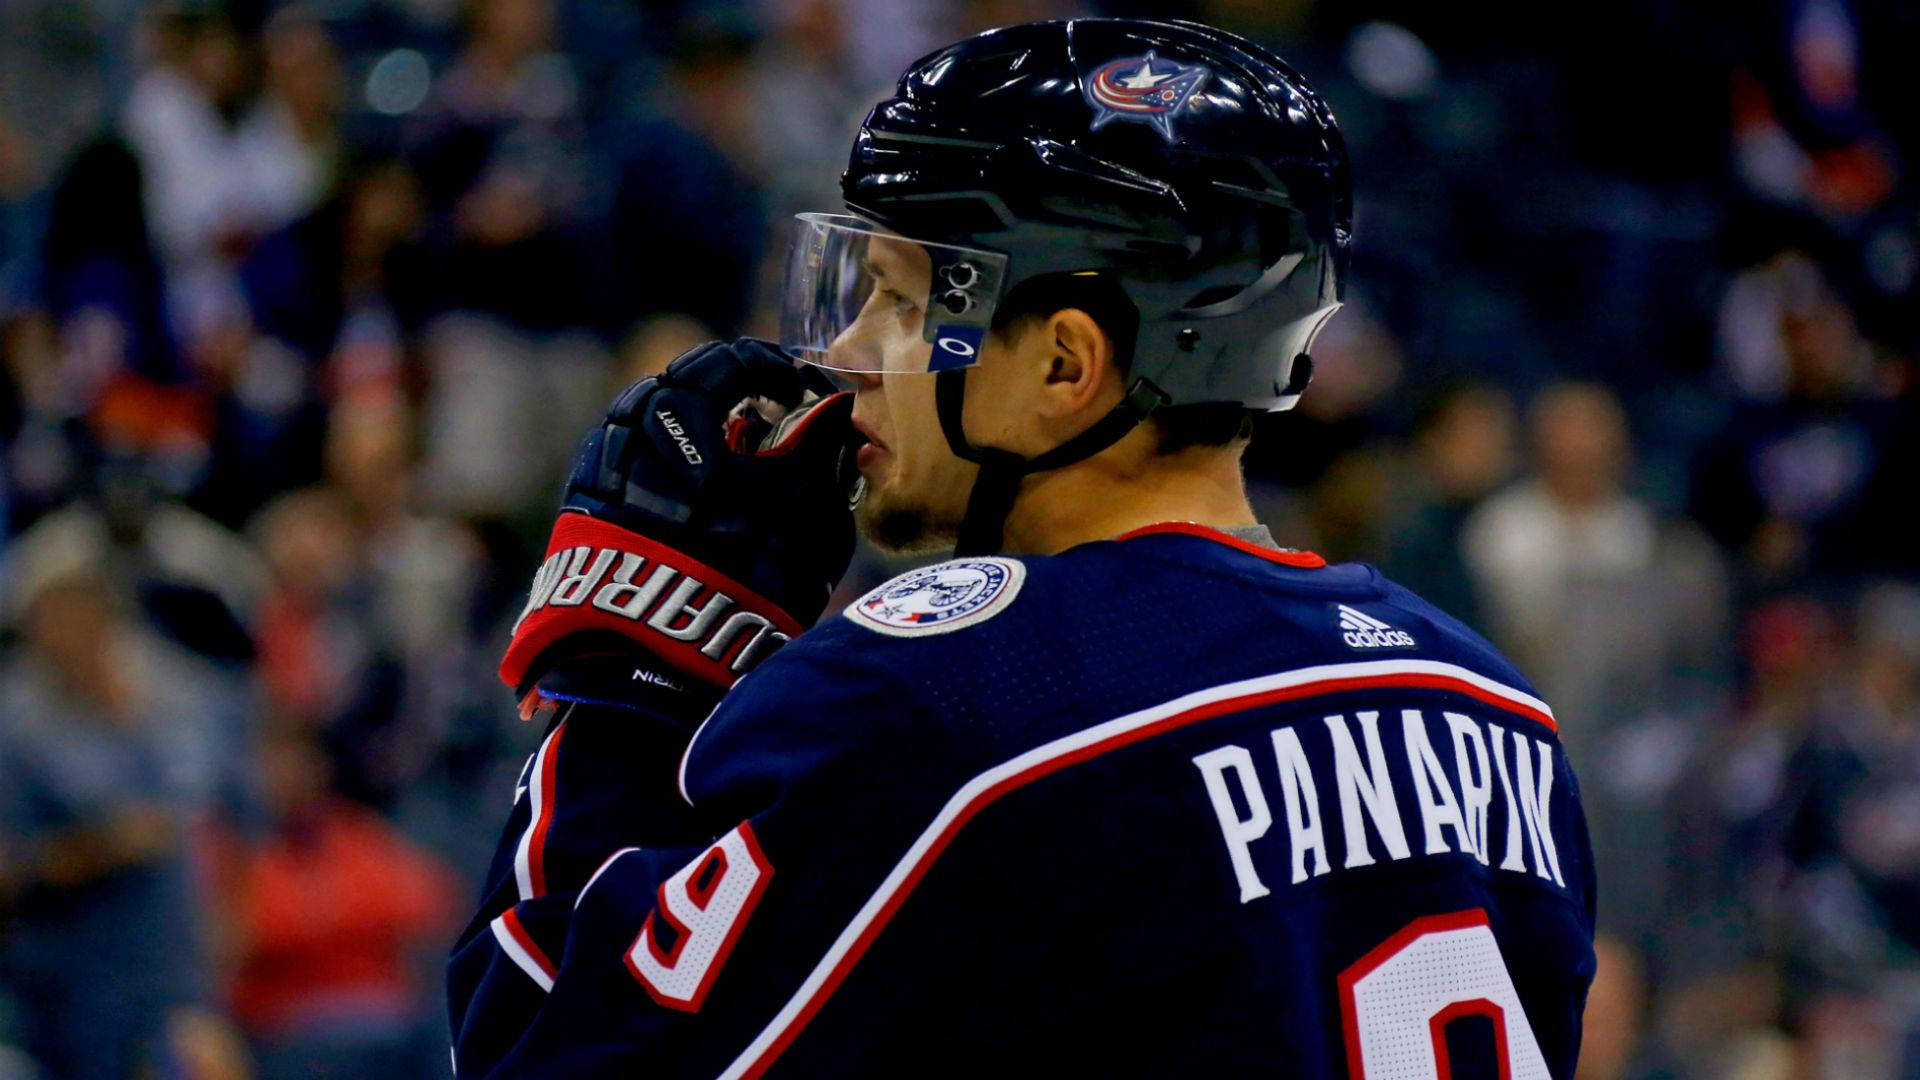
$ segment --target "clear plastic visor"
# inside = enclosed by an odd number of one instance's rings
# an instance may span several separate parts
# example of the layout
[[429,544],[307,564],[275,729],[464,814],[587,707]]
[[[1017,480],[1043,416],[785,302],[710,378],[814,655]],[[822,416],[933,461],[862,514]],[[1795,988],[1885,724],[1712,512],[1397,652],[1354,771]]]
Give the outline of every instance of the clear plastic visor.
[[782,312],[781,346],[801,360],[832,370],[865,373],[921,373],[964,367],[976,362],[1005,278],[1007,256],[986,250],[908,239],[864,219],[849,215],[802,213],[789,255]]

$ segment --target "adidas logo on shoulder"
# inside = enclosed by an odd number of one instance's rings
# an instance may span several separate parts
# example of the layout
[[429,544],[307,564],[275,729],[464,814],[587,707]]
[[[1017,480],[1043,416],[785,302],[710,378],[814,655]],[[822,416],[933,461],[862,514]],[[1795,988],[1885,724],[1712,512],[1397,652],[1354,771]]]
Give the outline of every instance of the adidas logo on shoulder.
[[1376,648],[1409,647],[1416,644],[1411,635],[1350,606],[1342,604],[1337,606],[1340,627],[1343,632],[1343,640],[1352,648]]

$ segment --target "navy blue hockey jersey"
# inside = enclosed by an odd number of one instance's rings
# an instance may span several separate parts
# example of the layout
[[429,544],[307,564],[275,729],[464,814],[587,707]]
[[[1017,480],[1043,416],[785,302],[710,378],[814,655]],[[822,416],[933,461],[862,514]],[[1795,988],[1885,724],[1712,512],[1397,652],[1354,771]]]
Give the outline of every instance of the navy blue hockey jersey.
[[798,638],[737,684],[692,739],[615,702],[567,704],[527,765],[482,910],[457,946],[450,970],[456,1070],[460,1076],[1252,1075],[1397,1080],[1572,1077],[1592,956],[1594,884],[1578,791],[1548,708],[1488,643],[1370,567],[1261,548],[1197,526],[1166,525],[1042,558],[963,558],[899,576]]

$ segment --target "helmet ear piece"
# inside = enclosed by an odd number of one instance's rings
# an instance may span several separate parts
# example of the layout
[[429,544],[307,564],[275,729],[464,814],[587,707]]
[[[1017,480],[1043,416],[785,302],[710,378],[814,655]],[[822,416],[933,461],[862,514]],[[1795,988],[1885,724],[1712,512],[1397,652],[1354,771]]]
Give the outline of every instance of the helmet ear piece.
[[1314,368],[1314,362],[1309,354],[1302,352],[1294,358],[1289,375],[1288,383],[1281,393],[1283,397],[1288,396],[1296,397],[1304,391],[1310,383]]

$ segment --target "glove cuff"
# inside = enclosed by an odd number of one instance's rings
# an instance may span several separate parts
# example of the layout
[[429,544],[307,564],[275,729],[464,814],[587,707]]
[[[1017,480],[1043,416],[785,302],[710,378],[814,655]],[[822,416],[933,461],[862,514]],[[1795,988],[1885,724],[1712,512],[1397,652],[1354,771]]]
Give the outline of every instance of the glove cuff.
[[561,514],[498,673],[504,683],[520,690],[548,651],[569,637],[593,631],[610,632],[629,639],[678,672],[723,690],[803,628],[785,610],[720,571],[631,531],[576,511]]

